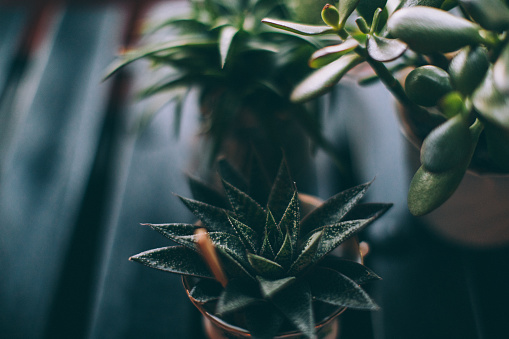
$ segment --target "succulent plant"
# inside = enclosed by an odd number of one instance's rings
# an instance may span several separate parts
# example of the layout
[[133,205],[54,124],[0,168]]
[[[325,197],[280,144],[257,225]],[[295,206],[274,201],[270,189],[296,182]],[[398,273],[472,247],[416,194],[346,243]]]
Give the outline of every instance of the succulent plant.
[[[300,330],[306,337],[315,338],[315,323],[328,314],[323,314],[324,310],[330,313],[344,307],[371,310],[377,309],[377,305],[359,285],[379,278],[376,274],[362,264],[329,254],[337,247],[380,216],[390,208],[390,204],[363,204],[359,203],[371,183],[357,186],[335,195],[302,218],[298,191],[283,160],[266,202],[266,207],[227,180],[237,183],[244,188],[249,186],[237,175],[230,175],[231,171],[222,171],[225,196],[225,200],[195,179],[191,180],[193,192],[216,205],[180,197],[185,206],[200,220],[199,224],[148,224],[151,227],[179,245],[150,250],[136,255],[129,259],[153,268],[196,278],[190,294],[193,299],[212,308],[217,315],[225,319],[234,317],[237,325],[248,329],[253,337],[270,338],[283,329]],[[221,274],[206,264],[210,258],[198,244],[203,234],[196,233],[201,227],[205,229],[219,259]]]
[[189,0],[191,10],[183,16],[173,17],[148,29],[141,47],[126,50],[109,66],[107,77],[135,61],[142,59],[150,61],[154,75],[152,83],[140,93],[141,99],[157,95],[166,96],[167,102],[175,101],[175,126],[179,128],[182,112],[182,104],[193,87],[198,89],[202,134],[210,138],[208,156],[212,165],[221,152],[224,141],[236,131],[246,140],[251,126],[261,126],[264,134],[256,132],[280,147],[284,140],[283,131],[293,125],[288,122],[294,122],[306,131],[316,144],[333,153],[332,148],[321,133],[318,106],[292,103],[288,98],[292,88],[310,72],[307,66],[307,60],[315,49],[320,46],[319,40],[300,37],[271,29],[261,23],[263,17],[269,15],[290,21],[292,11],[283,0]]
[[[387,0],[340,0],[336,7],[329,4],[322,9],[325,25],[314,26],[268,18],[262,20],[267,24],[280,29],[307,36],[337,35],[340,43],[317,50],[308,63],[317,70],[297,85],[292,94],[294,102],[304,102],[325,93],[354,67],[363,62],[368,63],[376,74],[376,78],[382,81],[404,108],[404,124],[410,127],[410,136],[416,143],[421,144],[421,166],[412,179],[408,196],[408,205],[413,215],[424,215],[439,207],[455,192],[468,168],[481,172],[509,173],[509,1],[499,0],[401,0],[392,12],[388,9]],[[404,85],[397,80],[399,70],[412,69]],[[359,15],[355,20],[348,20],[355,9]],[[375,77],[359,80],[365,84],[371,82]]]

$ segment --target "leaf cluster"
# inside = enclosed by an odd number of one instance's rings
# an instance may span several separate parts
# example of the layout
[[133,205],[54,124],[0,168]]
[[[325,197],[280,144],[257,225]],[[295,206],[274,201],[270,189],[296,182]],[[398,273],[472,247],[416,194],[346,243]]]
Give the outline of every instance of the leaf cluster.
[[[269,25],[305,36],[334,34],[343,40],[340,44],[330,45],[316,51],[309,60],[310,66],[317,69],[294,88],[291,98],[296,102],[305,102],[329,91],[343,76],[360,63],[367,62],[376,75],[368,79],[362,79],[360,83],[369,83],[375,79],[382,81],[404,108],[405,123],[412,129],[410,133],[417,143],[421,143],[421,167],[413,177],[408,196],[409,209],[415,215],[427,214],[441,205],[454,193],[468,168],[473,168],[480,172],[509,172],[509,2],[502,0],[402,0],[392,13],[386,6],[387,1],[341,0],[336,7],[328,5],[322,10],[325,26],[314,26],[266,18],[262,21]],[[411,69],[403,86],[396,78],[402,69]]]
[[[359,285],[380,278],[364,265],[329,254],[337,247],[390,209],[391,204],[363,204],[359,203],[371,183],[356,186],[332,197],[301,219],[301,205],[296,187],[283,160],[264,206],[241,189],[250,186],[238,175],[232,175],[231,166],[224,162],[222,167],[224,196],[215,193],[195,179],[191,180],[194,193],[216,204],[180,197],[181,201],[200,221],[200,227],[205,227],[218,255],[228,281],[223,289],[214,278],[204,260],[197,244],[196,225],[186,224],[148,224],[152,228],[179,245],[151,250],[135,255],[131,259],[153,268],[199,278],[190,292],[191,297],[201,304],[211,305],[217,315],[225,319],[235,318],[236,325],[247,328],[255,338],[271,338],[287,326],[291,329],[297,329],[310,338],[315,338],[315,324],[322,316],[319,305],[332,312],[344,307],[372,310],[378,307]],[[263,326],[258,322],[263,319]]]

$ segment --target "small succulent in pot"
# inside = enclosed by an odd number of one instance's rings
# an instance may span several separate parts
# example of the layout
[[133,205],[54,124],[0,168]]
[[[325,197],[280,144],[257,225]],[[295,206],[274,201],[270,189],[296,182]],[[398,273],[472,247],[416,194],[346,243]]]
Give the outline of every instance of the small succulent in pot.
[[[409,210],[415,215],[424,215],[439,207],[455,192],[468,168],[481,173],[509,173],[509,2],[502,0],[406,0],[389,2],[395,10],[389,11],[388,0],[340,0],[337,6],[329,5],[322,10],[325,26],[311,26],[265,18],[263,22],[275,27],[303,35],[336,35],[341,39],[340,43],[317,50],[310,59],[310,65],[318,69],[299,84],[292,93],[293,101],[304,102],[325,93],[349,71],[360,63],[366,62],[401,104],[403,125],[409,128],[409,137],[421,147],[421,166],[411,182],[408,197]],[[412,69],[403,84],[397,80],[399,71]],[[359,16],[354,20],[348,20],[355,10]],[[361,83],[368,83],[371,79],[360,79]]]
[[[263,201],[255,199],[228,181],[239,183],[239,176],[223,175],[225,200],[210,191],[193,179],[193,191],[220,206],[181,197],[182,201],[200,221],[199,224],[163,224],[150,226],[179,245],[150,250],[129,258],[150,267],[195,278],[190,295],[193,299],[212,309],[217,316],[248,330],[253,337],[270,338],[284,330],[297,330],[307,337],[314,338],[316,317],[324,317],[319,311],[325,309],[333,313],[344,307],[371,310],[378,309],[377,305],[359,285],[380,278],[365,265],[330,254],[338,246],[386,212],[392,204],[359,203],[371,183],[357,186],[335,195],[305,216],[301,216],[301,205],[298,192],[284,160],[268,195]],[[213,244],[212,251],[205,244]],[[242,181],[239,187],[247,187]]]

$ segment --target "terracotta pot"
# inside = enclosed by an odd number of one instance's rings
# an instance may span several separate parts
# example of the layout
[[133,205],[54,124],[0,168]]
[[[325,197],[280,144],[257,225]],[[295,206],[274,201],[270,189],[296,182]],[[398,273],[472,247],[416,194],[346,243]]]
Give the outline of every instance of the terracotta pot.
[[[247,330],[238,326],[233,325],[212,314],[211,310],[206,309],[203,304],[191,297],[190,292],[192,288],[192,279],[186,276],[182,276],[183,285],[189,298],[195,307],[199,310],[202,315],[203,328],[208,338],[213,339],[246,338],[252,338]],[[317,338],[322,339],[334,339],[338,337],[340,325],[340,320],[338,316],[346,310],[346,306],[341,308],[337,308],[331,313],[319,321],[316,325]],[[363,252],[356,237],[347,240],[331,253],[346,259],[354,260],[360,263],[363,263]],[[301,201],[301,209],[304,215],[308,213],[318,206],[322,201],[315,197],[304,194],[298,194]],[[296,339],[307,338],[298,331],[282,332],[274,338],[278,339]],[[362,246],[367,246],[363,242]]]

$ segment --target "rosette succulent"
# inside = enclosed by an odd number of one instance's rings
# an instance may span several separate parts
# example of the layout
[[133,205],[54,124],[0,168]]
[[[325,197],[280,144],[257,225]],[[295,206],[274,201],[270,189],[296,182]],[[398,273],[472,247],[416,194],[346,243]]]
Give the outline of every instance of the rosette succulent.
[[[315,26],[267,18],[263,20],[268,25],[306,36],[335,35],[338,43],[317,50],[309,60],[310,66],[318,69],[297,85],[292,94],[294,102],[304,102],[325,93],[349,71],[360,63],[368,63],[377,75],[368,79],[360,79],[361,83],[367,83],[376,78],[380,79],[402,105],[404,125],[410,128],[409,137],[417,144],[421,145],[421,166],[411,182],[408,197],[409,210],[415,215],[424,215],[439,207],[455,192],[468,168],[481,172],[509,173],[509,1],[501,0],[404,0],[400,1],[374,0],[340,0],[324,7],[322,13],[325,25]],[[402,69],[411,70],[403,84],[399,80]],[[353,20],[352,16],[355,12],[359,15]]]
[[[315,324],[325,317],[330,315],[345,307],[358,309],[375,310],[378,306],[359,285],[380,278],[364,265],[330,254],[334,249],[379,217],[390,208],[390,204],[363,204],[359,203],[371,183],[357,186],[337,194],[306,215],[301,215],[301,204],[298,191],[283,160],[269,195],[262,200],[253,198],[245,192],[249,186],[237,175],[231,175],[231,171],[223,171],[224,196],[215,193],[195,179],[191,180],[193,192],[211,203],[179,197],[200,221],[196,224],[148,224],[178,245],[150,250],[136,255],[129,259],[153,268],[192,277],[193,281],[189,294],[194,300],[224,320],[247,329],[254,338],[270,338],[282,331],[298,330],[311,339],[315,337]],[[222,279],[217,279],[217,271],[211,270],[203,250],[198,245],[201,235],[195,232],[204,227],[219,259]],[[260,184],[253,189],[259,191]]]

